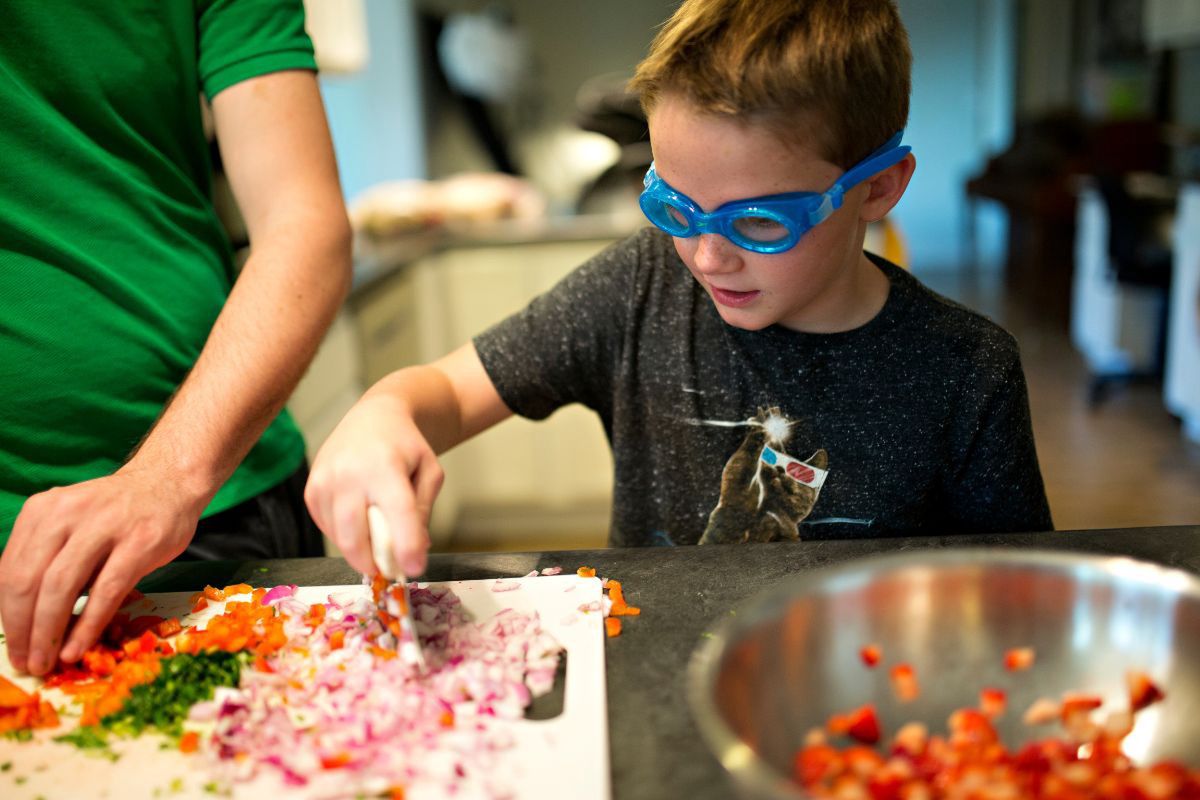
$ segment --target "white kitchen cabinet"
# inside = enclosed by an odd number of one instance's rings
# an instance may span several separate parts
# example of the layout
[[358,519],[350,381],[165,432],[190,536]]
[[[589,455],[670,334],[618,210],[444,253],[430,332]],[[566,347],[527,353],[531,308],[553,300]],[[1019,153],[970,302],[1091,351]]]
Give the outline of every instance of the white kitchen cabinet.
[[1200,184],[1188,184],[1181,193],[1175,224],[1172,281],[1171,285],[1164,386],[1164,398],[1168,409],[1182,418],[1186,437],[1200,443]]
[[[433,360],[470,340],[476,334],[519,309],[615,239],[615,235],[583,239],[481,244],[448,243],[431,248],[411,261],[379,274],[369,285],[358,288],[347,303],[348,325],[358,346],[357,364],[363,390],[395,369]],[[472,529],[521,525],[522,519],[573,519],[576,514],[590,516],[579,528],[606,529],[612,489],[612,458],[598,417],[586,409],[569,406],[542,423],[514,418],[440,456],[447,478],[435,508],[431,528],[435,547],[444,544],[467,515],[473,515]],[[313,451],[327,433],[307,413],[303,425]],[[329,385],[320,390],[337,396]]]
[[288,402],[288,408],[305,436],[308,455],[310,461],[323,441],[366,388],[362,374],[359,340],[353,320],[344,310],[334,320],[309,368],[300,381]]
[[[563,408],[542,423],[515,418],[457,448],[447,465],[447,483],[456,483],[463,505],[544,507],[555,511],[577,505],[609,504],[612,488],[612,458],[597,415],[578,406]],[[447,352],[520,308],[610,243],[611,239],[454,248],[443,251],[430,261],[427,271],[447,305],[442,323]]]

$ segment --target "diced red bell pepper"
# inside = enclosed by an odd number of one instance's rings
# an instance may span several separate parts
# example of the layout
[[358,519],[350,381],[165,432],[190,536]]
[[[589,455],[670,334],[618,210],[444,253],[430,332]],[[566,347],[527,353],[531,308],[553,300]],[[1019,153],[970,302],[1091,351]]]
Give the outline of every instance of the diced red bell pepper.
[[1006,692],[1000,689],[988,687],[981,690],[980,697],[980,710],[988,719],[993,720],[1003,715],[1006,709],[1007,699]]
[[875,667],[880,661],[882,657],[882,652],[880,647],[875,644],[869,644],[861,648],[860,653],[860,658],[867,667]]
[[182,734],[179,743],[179,750],[184,753],[192,753],[198,750],[200,738],[198,732],[194,731],[187,731]]
[[1138,671],[1129,671],[1126,676],[1129,693],[1131,710],[1135,712],[1139,711],[1146,707],[1163,699],[1165,695],[1149,677],[1146,673]]
[[155,628],[155,632],[161,637],[165,638],[176,634],[182,631],[182,625],[178,617],[171,617],[158,624]]
[[842,758],[840,754],[834,747],[824,744],[819,744],[801,748],[796,754],[793,765],[795,778],[802,786],[810,787],[831,779],[842,771]]
[[873,704],[868,704],[848,713],[848,726],[846,732],[849,736],[864,744],[875,744],[881,739],[881,728],[875,708]]
[[1004,659],[1004,665],[1007,670],[1012,671],[1019,671],[1027,669],[1034,663],[1035,657],[1035,652],[1032,648],[1026,647],[1009,649],[1005,654]]
[[889,673],[894,694],[902,702],[910,702],[919,696],[920,690],[915,671],[909,663],[901,663],[892,667]]

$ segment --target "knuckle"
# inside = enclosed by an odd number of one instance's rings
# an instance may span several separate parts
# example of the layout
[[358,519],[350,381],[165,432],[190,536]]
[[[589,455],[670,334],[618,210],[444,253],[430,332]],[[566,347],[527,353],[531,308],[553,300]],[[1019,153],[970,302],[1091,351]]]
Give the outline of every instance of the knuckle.
[[428,468],[429,474],[429,480],[432,487],[435,491],[441,488],[445,480],[445,471],[439,462],[433,460]]
[[128,590],[122,581],[113,576],[101,576],[91,588],[89,594],[89,604],[98,603],[102,606],[118,603],[124,597]]

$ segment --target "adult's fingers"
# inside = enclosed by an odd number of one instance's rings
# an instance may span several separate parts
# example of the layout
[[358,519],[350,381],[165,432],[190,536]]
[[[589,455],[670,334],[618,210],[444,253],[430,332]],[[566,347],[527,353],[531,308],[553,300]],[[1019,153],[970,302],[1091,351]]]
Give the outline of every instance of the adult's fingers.
[[[97,568],[107,557],[111,549],[111,539],[107,536],[82,533],[77,530],[58,552],[44,572],[37,597],[29,643],[28,671],[35,675],[42,675],[55,665],[64,642],[64,634],[75,604],[88,580],[97,572]],[[72,661],[79,656],[64,659]]]
[[79,620],[71,632],[62,650],[64,660],[73,661],[78,659],[87,648],[94,644],[126,596],[146,571],[144,567],[144,554],[135,547],[126,545],[113,549],[89,590],[87,603]]
[[10,662],[18,672],[28,672],[29,642],[38,595],[46,568],[66,539],[66,531],[57,527],[49,527],[43,530],[42,517],[38,510],[42,501],[35,495],[27,501],[15,523],[7,546],[0,558],[0,615],[5,633],[5,642]]

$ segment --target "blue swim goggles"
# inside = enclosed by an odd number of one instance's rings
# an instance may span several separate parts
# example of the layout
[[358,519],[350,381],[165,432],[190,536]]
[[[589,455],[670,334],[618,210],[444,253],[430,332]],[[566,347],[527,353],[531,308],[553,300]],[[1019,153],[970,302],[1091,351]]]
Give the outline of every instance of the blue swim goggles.
[[787,193],[728,202],[708,214],[693,201],[658,178],[652,163],[644,179],[644,190],[638,199],[642,210],[651,223],[671,236],[685,238],[706,233],[719,233],[743,249],[766,254],[780,253],[794,247],[803,235],[830,216],[842,203],[844,193],[865,179],[899,162],[911,151],[911,147],[900,145],[903,134],[901,130],[880,148],[841,175],[827,191]]

